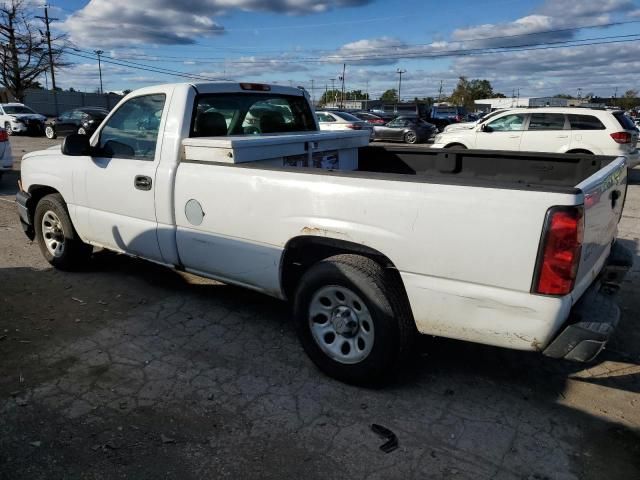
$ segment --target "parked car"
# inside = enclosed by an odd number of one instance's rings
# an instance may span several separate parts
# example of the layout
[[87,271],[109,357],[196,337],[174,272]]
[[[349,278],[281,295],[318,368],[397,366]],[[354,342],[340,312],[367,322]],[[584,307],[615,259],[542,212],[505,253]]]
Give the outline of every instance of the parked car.
[[9,135],[16,133],[28,133],[40,135],[44,133],[44,125],[46,117],[35,112],[31,109],[23,104],[19,103],[6,103],[0,105],[0,125],[6,130]]
[[13,161],[11,145],[9,141],[8,133],[5,129],[0,127],[0,180],[4,173],[11,170],[13,165]]
[[399,116],[394,119],[385,125],[381,126],[374,126],[374,140],[400,141],[411,144],[426,142],[438,132],[436,126],[414,116]]
[[434,148],[469,148],[473,149],[546,152],[626,156],[630,168],[634,167],[640,163],[640,154],[637,147],[639,133],[634,124],[622,111],[568,107],[545,107],[538,109],[515,108],[505,111],[478,125],[471,129],[459,129],[441,133],[434,139]]
[[391,119],[386,120],[380,116],[367,112],[353,112],[352,114],[359,119],[368,123],[372,125],[383,125]]
[[[615,239],[625,200],[628,174],[625,157],[594,157],[505,152],[467,152],[462,162],[443,150],[372,147],[363,131],[319,132],[307,93],[296,88],[273,85],[218,83],[189,83],[145,87],[126,96],[96,131],[92,145],[86,135],[68,135],[59,148],[29,153],[23,157],[16,204],[25,233],[38,244],[45,259],[60,270],[86,269],[94,246],[150,260],[163,265],[262,292],[293,303],[293,319],[302,345],[313,362],[326,373],[347,382],[370,384],[394,377],[410,359],[417,332],[521,350],[538,351],[552,357],[589,361],[604,348],[621,315],[612,294],[619,288],[634,256]],[[270,101],[286,107],[296,127],[295,134],[282,122],[275,132],[270,118],[269,134],[242,134],[243,122],[252,105]],[[163,119],[151,129],[140,131],[136,125],[148,117]],[[221,112],[224,106],[233,121],[228,127]],[[344,159],[350,171],[340,172]]]
[[319,124],[320,130],[332,131],[343,130],[365,130],[369,131],[370,137],[373,137],[373,128],[370,124],[351,114],[343,111],[317,111],[316,114]]
[[456,123],[451,124],[445,127],[443,131],[448,132],[455,130],[464,129],[471,129],[481,124],[486,122],[497,115],[508,110],[509,109],[498,109],[483,116],[478,119],[471,121]]
[[107,109],[99,107],[82,107],[62,113],[59,117],[53,119],[46,123],[45,134],[47,138],[53,139],[59,136],[65,136],[73,133],[77,133],[83,135],[91,135],[110,112]]

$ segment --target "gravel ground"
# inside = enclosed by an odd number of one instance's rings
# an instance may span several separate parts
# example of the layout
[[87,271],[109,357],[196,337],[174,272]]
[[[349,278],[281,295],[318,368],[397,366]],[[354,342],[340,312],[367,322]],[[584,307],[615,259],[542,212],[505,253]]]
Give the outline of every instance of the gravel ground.
[[[621,241],[636,252],[636,264],[621,293],[622,323],[609,347],[594,364],[586,365],[551,360],[534,353],[518,352],[441,339],[423,339],[420,358],[397,384],[378,390],[359,389],[330,380],[312,367],[295,338],[287,305],[270,298],[107,252],[97,253],[88,271],[79,273],[54,272],[21,231],[13,202],[17,173],[5,176],[0,186],[0,479],[110,479],[207,478],[408,479],[640,479],[640,315],[640,171],[634,171],[620,231]],[[399,449],[387,454],[379,450],[383,441],[369,429],[374,422],[390,429],[399,437]],[[59,143],[41,138],[12,137],[14,155]]]

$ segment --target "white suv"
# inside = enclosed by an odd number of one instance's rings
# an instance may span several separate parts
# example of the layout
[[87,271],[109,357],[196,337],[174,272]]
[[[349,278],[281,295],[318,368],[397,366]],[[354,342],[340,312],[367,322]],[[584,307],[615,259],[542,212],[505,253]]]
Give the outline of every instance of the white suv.
[[436,136],[432,148],[454,148],[569,153],[584,153],[602,155],[626,156],[630,167],[634,167],[640,163],[640,154],[637,148],[638,130],[631,119],[622,112],[583,108],[553,108],[546,107],[537,109],[517,108],[507,110],[472,128],[446,131]]

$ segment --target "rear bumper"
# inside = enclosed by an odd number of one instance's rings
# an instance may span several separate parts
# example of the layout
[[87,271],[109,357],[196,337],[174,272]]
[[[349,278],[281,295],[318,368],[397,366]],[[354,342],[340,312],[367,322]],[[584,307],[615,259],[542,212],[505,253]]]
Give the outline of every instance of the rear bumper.
[[593,283],[577,303],[573,306],[568,321],[543,352],[546,356],[584,362],[592,361],[606,345],[617,325],[620,317],[620,311],[615,298],[623,279],[633,262],[633,257],[630,251],[617,243],[613,247],[607,263],[597,281]]
[[625,154],[625,156],[627,159],[628,168],[633,168],[640,164],[640,150],[637,149],[632,152]]
[[35,237],[35,232],[33,224],[33,220],[31,217],[31,213],[32,209],[30,209],[31,195],[28,193],[23,191],[19,191],[16,196],[16,202],[21,225],[27,237],[32,241]]

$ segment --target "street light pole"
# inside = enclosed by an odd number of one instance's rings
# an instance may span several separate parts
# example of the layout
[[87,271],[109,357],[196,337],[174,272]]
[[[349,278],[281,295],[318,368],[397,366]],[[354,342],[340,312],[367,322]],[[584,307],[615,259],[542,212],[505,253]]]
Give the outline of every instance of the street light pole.
[[102,50],[95,50],[94,52],[97,56],[99,69],[100,87],[100,93],[103,94],[103,86],[101,70],[101,63],[100,56],[105,52]]
[[406,71],[405,69],[397,69],[397,73],[399,74],[399,78],[398,95],[398,102],[396,103],[400,103],[401,99],[401,87],[402,75],[407,72]]

